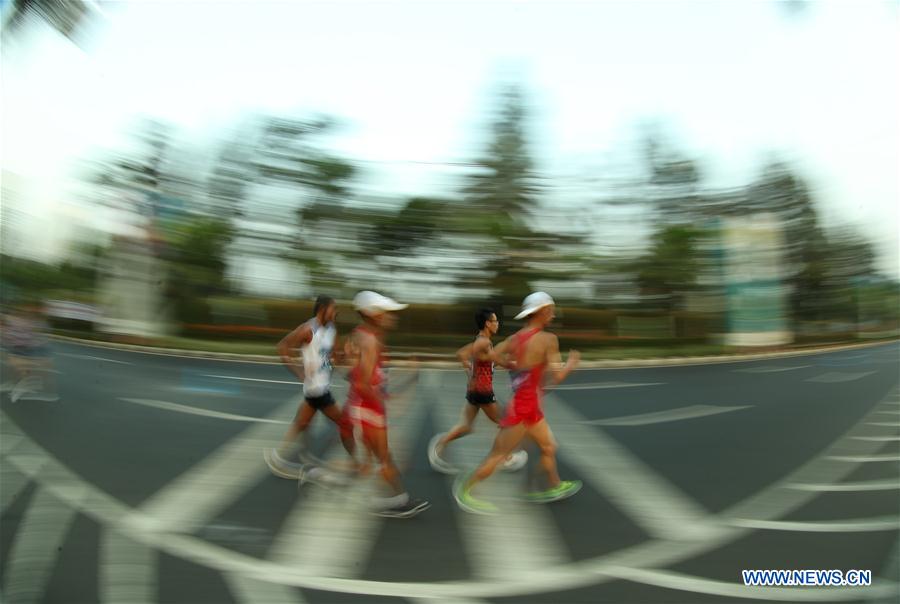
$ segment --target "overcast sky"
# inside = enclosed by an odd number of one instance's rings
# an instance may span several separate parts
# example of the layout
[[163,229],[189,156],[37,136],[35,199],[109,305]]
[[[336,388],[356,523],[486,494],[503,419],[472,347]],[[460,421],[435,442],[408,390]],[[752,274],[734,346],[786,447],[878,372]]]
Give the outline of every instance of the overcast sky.
[[583,167],[599,167],[632,144],[641,121],[659,118],[686,149],[703,161],[711,185],[740,185],[751,179],[771,151],[795,162],[819,196],[826,225],[853,225],[877,244],[880,269],[900,276],[898,240],[898,168],[900,156],[898,13],[896,2],[865,1],[812,4],[796,13],[774,2],[343,2],[138,2],[103,5],[105,15],[82,50],[42,27],[15,45],[5,45],[2,61],[3,168],[24,177],[31,205],[33,245],[57,253],[64,230],[45,227],[45,218],[76,211],[65,204],[65,175],[72,161],[91,149],[121,145],[127,125],[142,113],[171,121],[199,140],[220,132],[247,110],[319,112],[335,115],[347,124],[333,144],[349,157],[370,162],[365,184],[372,190],[404,194],[441,194],[449,182],[446,170],[426,164],[470,160],[482,146],[498,81],[519,80],[533,96],[532,142],[541,172],[569,176]]

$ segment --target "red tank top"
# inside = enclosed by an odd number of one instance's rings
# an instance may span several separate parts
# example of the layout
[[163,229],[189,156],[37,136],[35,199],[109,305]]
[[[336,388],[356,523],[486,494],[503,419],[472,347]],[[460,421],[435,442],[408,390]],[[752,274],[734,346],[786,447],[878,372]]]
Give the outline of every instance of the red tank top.
[[[358,361],[349,373],[350,389],[348,395],[348,404],[375,407],[381,407],[380,402],[366,399],[356,386],[360,378],[360,366]],[[386,389],[386,378],[383,368],[384,345],[378,339],[378,349],[377,358],[372,370],[370,378],[370,383],[373,388],[378,388],[382,390],[382,396],[384,396]],[[355,328],[354,332],[359,331],[366,332],[374,335],[372,331],[363,325]]]
[[493,388],[492,382],[493,378],[493,361],[489,360],[477,360],[473,355],[472,360],[472,366],[468,390],[481,393],[493,393]]
[[[543,375],[545,368],[545,364],[541,363],[528,369],[513,371],[511,377],[511,382],[514,393],[514,403],[518,406],[540,406],[540,395]],[[517,366],[523,363],[526,344],[535,334],[539,333],[540,329],[535,328],[530,330],[517,333],[514,350]]]

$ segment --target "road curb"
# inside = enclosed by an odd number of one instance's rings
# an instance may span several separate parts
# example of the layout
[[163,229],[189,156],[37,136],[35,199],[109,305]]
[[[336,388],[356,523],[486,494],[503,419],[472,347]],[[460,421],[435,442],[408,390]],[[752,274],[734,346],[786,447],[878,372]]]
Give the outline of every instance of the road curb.
[[[579,369],[630,368],[718,364],[794,357],[823,352],[863,349],[900,341],[896,338],[872,342],[818,346],[792,350],[772,351],[761,353],[738,353],[727,355],[684,357],[669,357],[638,359],[583,361],[579,364]],[[270,364],[281,364],[280,358],[275,355],[258,355],[166,348],[90,340],[59,335],[50,335],[53,340],[70,342],[82,345],[105,349],[120,350],[162,356]],[[392,360],[389,365],[402,367],[460,368],[460,363],[453,361],[420,360]]]

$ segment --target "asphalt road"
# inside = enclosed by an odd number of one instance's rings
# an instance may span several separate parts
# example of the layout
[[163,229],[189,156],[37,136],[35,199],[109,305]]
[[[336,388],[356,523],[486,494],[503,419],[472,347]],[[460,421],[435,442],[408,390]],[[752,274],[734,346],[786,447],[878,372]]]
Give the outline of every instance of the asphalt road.
[[[660,603],[788,601],[897,602],[900,561],[900,347],[897,343],[778,359],[683,366],[579,371],[545,398],[545,411],[558,442],[561,475],[584,480],[584,489],[570,500],[544,506],[522,503],[516,495],[537,479],[535,450],[526,470],[494,476],[483,492],[504,510],[498,517],[473,516],[458,510],[451,497],[452,478],[431,471],[425,453],[429,437],[452,426],[465,403],[462,371],[395,369],[390,376],[394,387],[410,382],[392,401],[390,439],[410,493],[431,500],[432,508],[412,520],[388,520],[365,513],[365,499],[374,487],[366,482],[333,491],[278,478],[268,472],[261,452],[279,440],[297,404],[300,389],[287,371],[275,365],[190,359],[59,343],[52,346],[60,401],[10,400],[8,391],[1,396],[0,583],[4,602],[465,602],[623,602]],[[871,569],[874,583],[868,587],[744,587],[740,576],[743,569]],[[488,451],[495,429],[480,419],[475,434],[451,445],[447,457],[462,466],[473,465]],[[313,446],[320,454],[339,461],[343,454],[326,420],[315,420]],[[508,377],[497,376],[499,399],[508,398]],[[342,401],[347,384],[338,376],[334,392]]]

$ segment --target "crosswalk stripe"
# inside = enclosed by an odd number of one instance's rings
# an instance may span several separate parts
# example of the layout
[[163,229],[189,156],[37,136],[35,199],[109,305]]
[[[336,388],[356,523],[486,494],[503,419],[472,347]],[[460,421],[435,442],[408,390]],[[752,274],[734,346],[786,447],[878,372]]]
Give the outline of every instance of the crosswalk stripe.
[[[479,578],[512,580],[525,576],[534,571],[570,562],[570,556],[559,534],[559,530],[550,512],[546,508],[518,501],[516,496],[521,490],[524,479],[520,472],[515,475],[498,471],[478,488],[478,495],[498,502],[502,510],[502,520],[496,517],[470,514],[457,509],[457,516],[463,541],[474,572]],[[450,374],[428,373],[428,395],[436,397],[435,420],[440,432],[446,432],[459,421],[461,405],[469,404],[464,401],[465,382]],[[447,450],[468,469],[477,465],[491,449],[498,428],[480,413],[475,425],[475,432],[450,444]]]
[[600,430],[584,425],[586,418],[552,393],[545,395],[544,412],[559,443],[559,454],[578,471],[579,477],[607,496],[623,512],[654,537],[676,540],[708,539],[715,529],[708,520],[709,514],[697,503]]
[[829,456],[824,459],[835,461],[855,463],[895,462],[900,461],[900,456],[896,455],[873,455],[869,456]]
[[5,512],[9,506],[13,504],[19,496],[26,488],[29,482],[28,477],[23,474],[9,464],[4,460],[0,465],[0,512]]
[[266,604],[301,604],[305,602],[298,589],[281,584],[263,581],[246,576],[240,573],[226,573],[224,577],[235,600],[239,604],[254,604],[262,602]]
[[[189,531],[227,507],[267,472],[263,459],[263,451],[281,439],[284,431],[284,425],[262,423],[250,427],[185,472],[159,491],[139,508],[140,512],[152,518],[152,528],[158,530]],[[299,401],[295,398],[279,407],[266,418],[272,419],[291,418]]]
[[[356,481],[341,491],[331,491],[311,485],[302,487],[309,492],[291,510],[272,546],[270,557],[273,561],[293,567],[306,576],[322,576],[352,578],[363,572],[383,519],[370,513],[371,499],[382,487],[383,482],[377,473],[368,479]],[[388,440],[394,462],[402,470],[406,466],[427,411],[426,401],[420,400],[417,387],[413,395],[399,405],[399,398],[389,399],[388,418]],[[347,455],[337,443],[333,448],[332,456]],[[392,382],[397,371],[392,369]]]
[[785,488],[804,491],[825,492],[847,492],[866,491],[889,490],[900,490],[900,481],[894,480],[875,480],[868,481],[841,483],[820,484],[802,483],[790,483],[785,485]]
[[112,528],[106,528],[103,532],[103,538],[100,546],[99,579],[100,601],[114,604],[124,602],[135,604],[157,602],[158,569],[158,556],[157,552],[124,536]]
[[729,524],[743,528],[803,532],[862,532],[895,531],[900,527],[900,519],[895,516],[866,519],[840,520],[820,521],[816,522],[808,521],[783,521],[748,519],[739,518],[731,520]]
[[[25,513],[22,522],[15,535],[6,570],[5,599],[11,602],[37,602],[42,600],[49,579],[68,531],[77,514],[75,510],[62,502],[42,486],[36,493]],[[75,493],[76,498],[87,494],[87,489],[80,489],[80,493]]]

